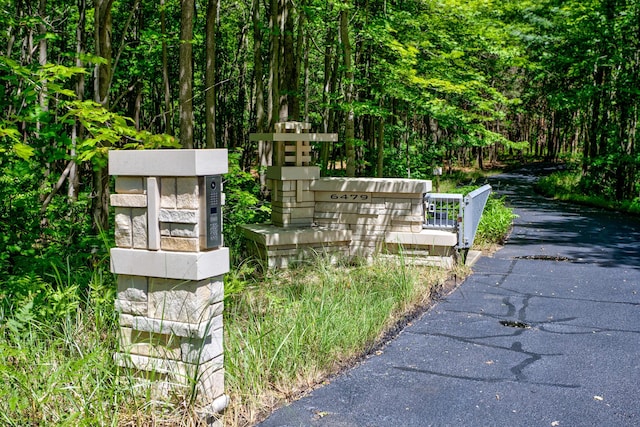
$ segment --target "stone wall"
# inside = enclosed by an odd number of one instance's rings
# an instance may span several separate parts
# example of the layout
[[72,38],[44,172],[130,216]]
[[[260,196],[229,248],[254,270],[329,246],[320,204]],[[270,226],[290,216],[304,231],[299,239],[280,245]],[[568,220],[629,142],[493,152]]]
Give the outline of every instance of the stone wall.
[[251,251],[271,267],[286,267],[293,262],[301,262],[313,255],[323,253],[333,258],[344,257],[370,257],[378,253],[397,253],[401,251],[406,255],[421,258],[432,263],[450,266],[453,262],[454,247],[457,242],[457,234],[447,231],[423,229],[424,218],[423,195],[431,191],[431,181],[402,179],[354,178],[319,178],[318,167],[302,167],[274,167],[267,170],[274,206],[271,224],[249,225],[243,226],[243,231]]
[[423,221],[423,195],[432,190],[430,181],[395,179],[363,178],[325,178],[314,181],[310,186],[315,196],[314,224],[332,230],[340,229],[351,231],[350,255],[368,257],[385,249],[388,233],[421,233]]

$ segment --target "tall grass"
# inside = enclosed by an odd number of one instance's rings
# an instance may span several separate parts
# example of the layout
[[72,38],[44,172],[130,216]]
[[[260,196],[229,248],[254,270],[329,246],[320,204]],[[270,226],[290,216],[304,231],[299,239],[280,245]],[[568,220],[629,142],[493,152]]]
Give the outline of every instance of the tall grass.
[[[76,299],[68,292],[64,296],[64,301],[56,308],[59,312],[48,312],[47,317],[34,305],[35,297],[21,300],[22,305],[11,310],[4,306],[0,316],[0,424],[10,426],[43,425],[115,425],[117,419],[114,414],[125,396],[116,392],[116,370],[112,360],[112,353],[115,346],[115,326],[113,303],[113,287],[102,280],[102,275],[98,272],[88,279],[90,289],[82,298],[76,293]],[[58,273],[54,273],[58,281],[64,277]],[[78,290],[76,285],[65,288]],[[73,306],[73,312],[66,309]]]
[[[513,209],[506,205],[506,197],[497,195],[493,191],[489,196],[479,223],[473,245],[475,249],[486,251],[493,251],[499,245],[503,243],[511,228],[513,221],[517,216],[513,213]],[[465,195],[480,187],[480,185],[469,185],[450,189],[450,193],[457,193]]]
[[[225,353],[226,389],[232,400],[224,418],[227,425],[238,426],[251,425],[265,416],[271,409],[296,396],[376,348],[382,337],[407,313],[425,304],[451,273],[440,269],[415,266],[405,260],[378,259],[367,265],[331,265],[326,259],[318,258],[317,262],[298,269],[265,272],[263,276],[253,275],[254,266],[246,261],[229,274],[225,282]],[[117,349],[117,314],[114,309],[115,287],[113,276],[103,269],[106,263],[96,263],[93,271],[77,269],[61,262],[41,276],[31,273],[5,279],[0,288],[0,425],[15,426],[195,426],[201,423],[187,396],[173,395],[169,401],[157,402],[131,372],[118,367],[112,358]],[[501,241],[510,226],[513,216],[501,199],[490,199],[476,238],[476,243]],[[466,271],[461,270],[455,273],[463,277]]]
[[581,181],[582,177],[580,170],[574,168],[566,171],[556,172],[548,176],[540,178],[536,184],[535,189],[543,195],[554,198],[558,200],[567,201],[583,205],[625,212],[635,215],[640,215],[640,196],[632,200],[616,201],[599,195],[589,194],[585,194]]
[[260,284],[248,287],[242,292],[229,297],[225,312],[226,388],[231,397],[231,405],[226,414],[226,424],[236,426],[251,425],[261,418],[271,409],[316,384],[357,357],[371,350],[384,332],[412,307],[422,303],[446,280],[447,273],[440,269],[407,265],[404,261],[375,261],[372,265],[332,267],[320,257],[315,265],[298,270],[270,272]]
[[[167,402],[154,400],[151,389],[131,372],[118,366],[113,357],[117,349],[117,314],[114,309],[115,287],[113,276],[98,267],[90,276],[72,274],[70,270],[63,272],[53,268],[51,276],[53,283],[44,282],[51,295],[43,299],[33,295],[14,300],[20,302],[21,306],[7,306],[8,296],[0,306],[0,426],[193,426],[206,425],[188,402],[188,396],[173,395]],[[61,303],[56,306],[45,309],[37,305],[54,299],[55,294]]]
[[487,201],[486,205],[477,230],[474,242],[474,247],[483,250],[490,250],[493,246],[503,243],[512,225],[513,220],[518,216],[514,214],[512,209],[505,205],[505,198],[496,195],[492,193]]

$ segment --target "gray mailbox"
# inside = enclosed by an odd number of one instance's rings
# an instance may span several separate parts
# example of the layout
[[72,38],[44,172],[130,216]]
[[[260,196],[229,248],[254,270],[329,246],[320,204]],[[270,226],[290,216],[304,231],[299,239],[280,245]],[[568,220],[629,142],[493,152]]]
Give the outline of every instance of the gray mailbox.
[[222,215],[221,208],[222,202],[221,198],[222,182],[221,175],[204,176],[205,201],[204,218],[203,226],[204,225],[206,234],[205,238],[206,248],[208,249],[222,246]]

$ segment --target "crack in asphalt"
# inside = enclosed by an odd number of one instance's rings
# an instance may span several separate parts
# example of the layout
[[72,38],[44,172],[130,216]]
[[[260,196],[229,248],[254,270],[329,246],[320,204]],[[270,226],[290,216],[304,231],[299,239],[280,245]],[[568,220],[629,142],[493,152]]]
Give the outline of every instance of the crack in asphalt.
[[487,383],[521,383],[533,385],[555,387],[573,389],[581,388],[581,385],[573,384],[551,383],[530,381],[520,378],[514,379],[506,377],[498,377],[494,378],[466,376],[462,375],[447,374],[426,369],[421,369],[408,367],[394,366],[395,369],[408,372],[412,372],[425,374],[454,379],[473,381]]
[[[509,288],[500,288],[506,291],[512,292],[526,297],[545,298],[579,302],[589,302],[599,304],[607,304],[626,305],[634,307],[640,307],[640,302],[620,301],[614,301],[598,300],[586,298],[566,297],[559,296],[555,295],[550,295],[532,294],[520,291],[515,289]],[[499,293],[494,295],[500,295]]]
[[516,365],[511,367],[510,370],[513,374],[515,378],[494,378],[472,377],[449,374],[440,372],[409,367],[394,366],[395,369],[418,372],[446,377],[461,379],[466,379],[475,381],[498,382],[509,381],[568,388],[578,388],[581,386],[576,384],[544,383],[530,381],[523,371],[531,365],[539,361],[544,357],[563,356],[563,353],[541,353],[525,350],[520,341],[515,341],[509,347],[483,342],[478,340],[482,339],[504,337],[515,337],[525,332],[525,328],[516,328],[513,333],[497,335],[477,337],[462,337],[449,334],[409,331],[405,332],[411,334],[444,338],[461,343],[475,345],[510,352],[514,352],[528,357]]
[[[469,344],[511,352],[526,356],[524,360],[510,368],[513,377],[477,377],[451,374],[432,370],[398,366],[394,366],[395,369],[464,380],[492,383],[501,382],[515,382],[565,388],[580,388],[580,384],[547,383],[531,381],[525,373],[526,369],[546,357],[563,356],[563,353],[552,353],[548,354],[525,350],[520,341],[513,342],[510,347],[486,343],[480,340],[510,337],[515,338],[533,328],[538,331],[559,335],[575,335],[608,332],[620,332],[640,334],[640,331],[632,330],[624,330],[594,326],[577,325],[572,323],[578,317],[569,317],[558,319],[550,319],[543,321],[532,321],[527,319],[527,311],[533,298],[547,298],[605,303],[622,304],[634,306],[639,304],[623,302],[597,301],[587,299],[537,295],[511,290],[516,295],[504,296],[501,302],[506,309],[506,313],[498,313],[476,312],[457,310],[445,310],[452,313],[466,313],[498,320],[502,323],[506,317],[518,319],[514,323],[527,324],[530,328],[515,328],[511,333],[466,337],[448,334],[407,330],[405,333],[410,334],[445,338],[460,343]],[[582,332],[578,331],[569,332],[565,331],[550,330],[548,325],[555,325],[588,329]],[[498,286],[504,283],[511,274],[517,261],[513,260],[506,273],[502,274]],[[499,296],[497,293],[486,293]],[[520,298],[514,302],[513,298]],[[500,288],[506,290],[510,289]]]

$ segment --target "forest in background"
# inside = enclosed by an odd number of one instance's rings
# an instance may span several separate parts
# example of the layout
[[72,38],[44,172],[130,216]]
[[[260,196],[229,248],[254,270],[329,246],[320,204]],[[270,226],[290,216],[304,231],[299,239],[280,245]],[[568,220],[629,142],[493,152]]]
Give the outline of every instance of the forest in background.
[[[115,364],[113,354],[118,346],[115,277],[109,271],[109,248],[114,246],[108,199],[112,182],[107,173],[108,150],[158,148],[229,148],[229,172],[225,177],[224,238],[233,255],[231,272],[225,276],[225,387],[231,398],[224,425],[252,425],[272,409],[369,350],[377,338],[432,295],[451,272],[415,268],[403,262],[339,265],[333,270],[322,259],[300,270],[261,272],[256,263],[243,257],[235,225],[266,220],[271,208],[264,186],[264,172],[271,155],[269,144],[250,141],[250,132],[271,132],[278,121],[297,120],[311,123],[313,131],[339,133],[339,142],[315,146],[315,160],[324,175],[430,178],[435,165],[444,167],[443,192],[459,184],[460,171],[540,160],[564,162],[566,171],[538,181],[541,191],[554,195],[576,191],[602,199],[607,207],[628,203],[640,213],[640,154],[637,143],[640,83],[640,6],[636,0],[402,0],[154,0],[0,0],[0,423],[8,425],[199,425],[192,394],[172,396],[170,402],[154,403],[132,378]],[[493,243],[502,241],[514,216],[501,199],[492,199],[483,216]],[[464,268],[453,273],[457,281],[467,273]]]
[[106,246],[96,235],[109,230],[107,150],[170,147],[230,149],[230,174],[226,177],[228,234],[236,223],[263,219],[268,211],[263,177],[271,156],[269,144],[248,141],[251,132],[270,132],[276,122],[290,120],[310,122],[314,131],[339,133],[339,142],[317,146],[316,161],[326,175],[430,178],[433,166],[445,166],[445,171],[473,164],[480,168],[506,157],[573,161],[581,171],[580,189],[619,202],[639,198],[640,155],[637,142],[640,81],[640,5],[635,0],[466,0],[324,0],[155,0],[0,0],[0,272],[8,278],[28,272],[42,275],[55,263],[90,267],[106,259]]

